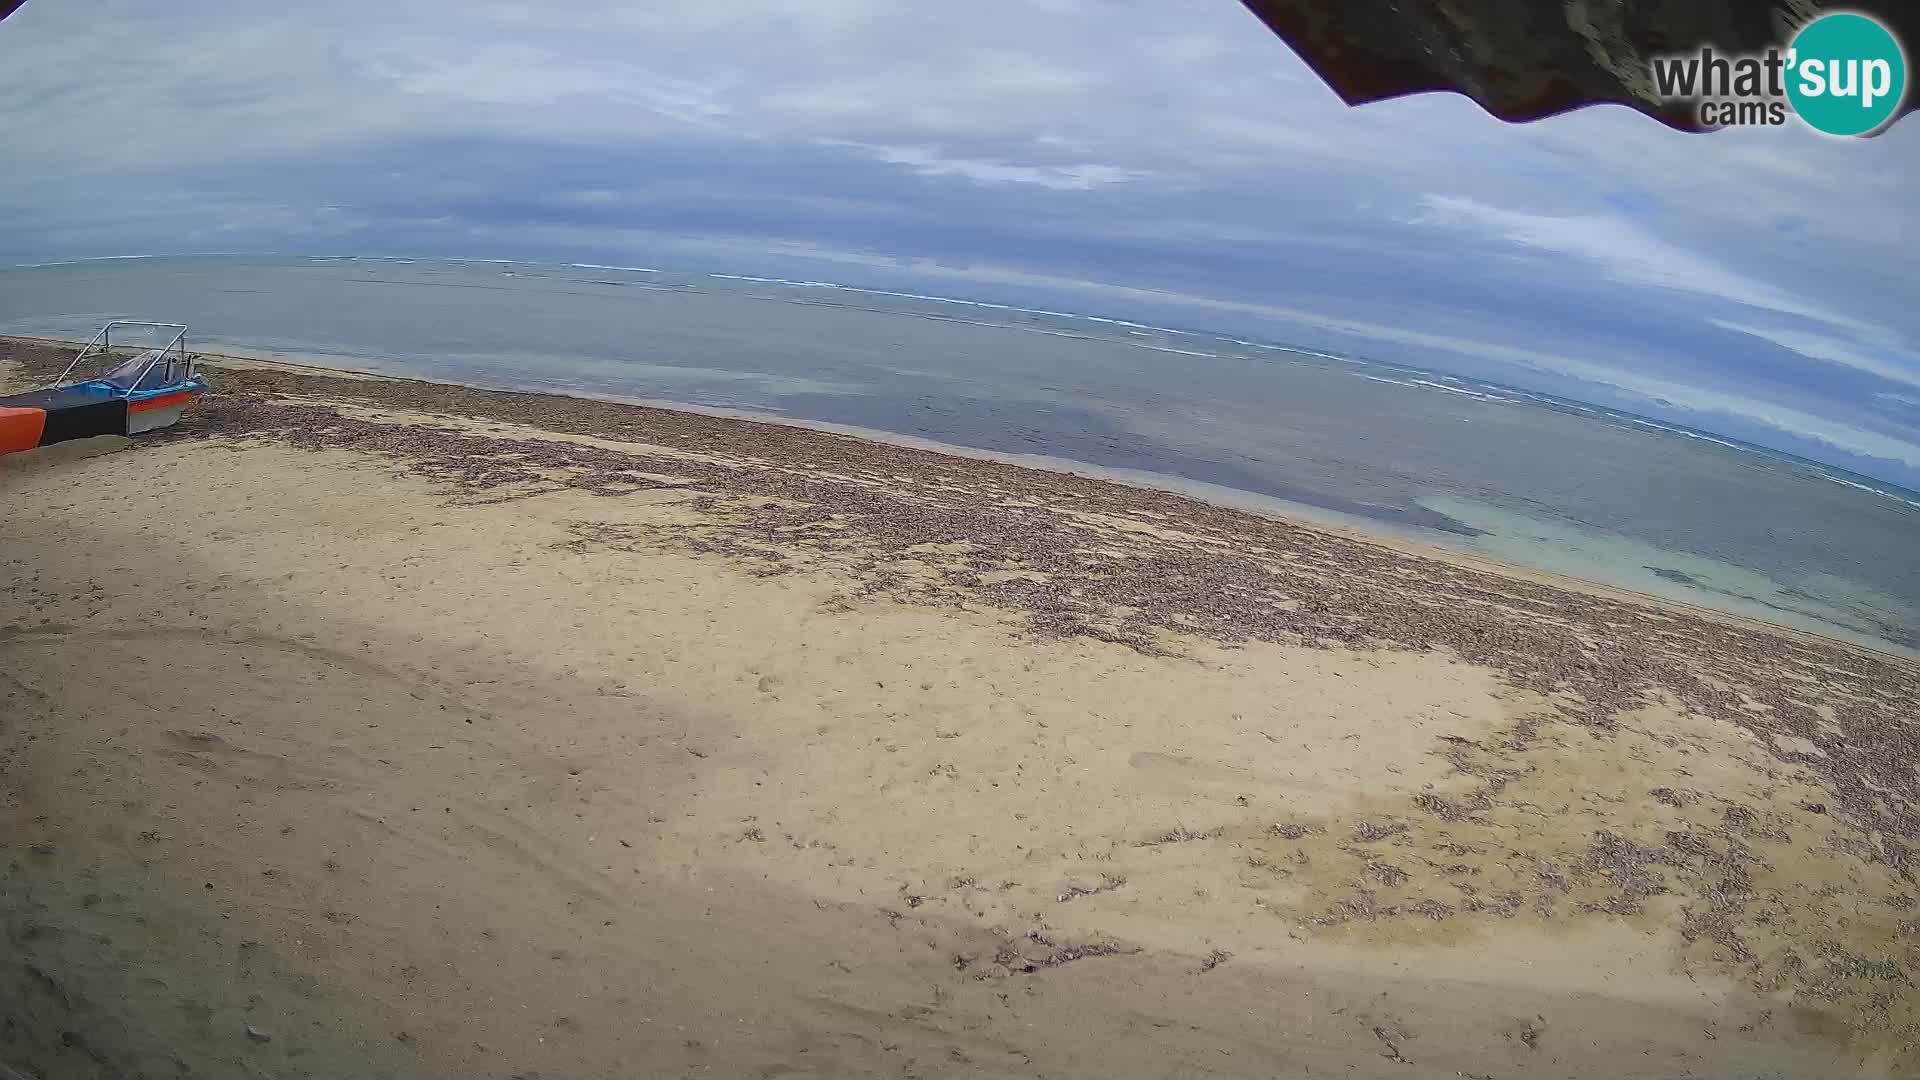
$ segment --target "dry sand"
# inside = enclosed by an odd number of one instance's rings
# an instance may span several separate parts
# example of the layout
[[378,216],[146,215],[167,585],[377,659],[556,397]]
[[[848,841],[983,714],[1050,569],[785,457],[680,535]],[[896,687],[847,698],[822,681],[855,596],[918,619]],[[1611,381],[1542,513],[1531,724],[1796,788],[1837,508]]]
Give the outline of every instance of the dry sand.
[[[216,391],[179,429],[122,450],[0,469],[0,916],[18,959],[0,974],[0,1062],[30,1076],[1258,1076],[1523,1077],[1914,1075],[1920,1063],[1914,666],[1853,647],[1469,565],[1115,485],[737,420],[254,365],[217,372]],[[0,363],[29,378],[57,354],[0,342]]]

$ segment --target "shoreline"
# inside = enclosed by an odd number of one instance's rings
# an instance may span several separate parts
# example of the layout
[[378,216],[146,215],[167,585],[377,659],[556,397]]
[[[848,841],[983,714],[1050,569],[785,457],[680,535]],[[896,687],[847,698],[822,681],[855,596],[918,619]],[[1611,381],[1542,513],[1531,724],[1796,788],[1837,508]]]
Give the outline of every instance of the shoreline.
[[[624,406],[840,436],[880,445],[1091,480],[1175,496],[1205,505],[1323,532],[1406,554],[1592,595],[1656,607],[1754,629],[1842,645],[1897,662],[1920,664],[1920,653],[1863,633],[1850,635],[1824,622],[1816,629],[1495,558],[1420,533],[1434,530],[1400,529],[1385,520],[1368,519],[1292,501],[1164,474],[1117,469],[1052,456],[995,452],[880,430],[685,402],[490,385],[237,353],[195,352],[194,356],[215,369],[276,371],[326,378],[349,378]],[[52,347],[70,347],[69,339],[0,334],[0,341]]]
[[[878,429],[784,416],[779,413],[727,408],[690,402],[436,378],[414,374],[396,374],[346,365],[353,357],[315,357],[343,361],[339,365],[277,359],[270,355],[194,351],[195,357],[213,361],[214,367],[244,368],[252,366],[324,376],[333,375],[623,405],[752,423],[768,424],[846,436],[880,444],[1011,466],[1078,476],[1184,496],[1213,505],[1340,532],[1360,538],[1390,540],[1450,551],[1419,534],[1449,531],[1443,528],[1408,526],[1261,493],[1192,480],[1177,475],[1107,467],[1057,456],[992,451]],[[0,334],[0,340],[63,347],[76,343],[69,339]]]
[[[0,472],[0,753],[16,794],[0,805],[0,921],[24,961],[0,977],[0,1002],[22,1021],[0,1033],[0,1061],[43,1075],[397,1075],[670,1073],[971,1076],[1094,1075],[1444,1075],[1901,1074],[1920,1064],[1919,774],[1912,768],[1920,666],[1840,641],[1597,591],[1143,488],[763,421],[241,361],[209,368],[214,388],[178,425],[119,452]],[[29,374],[62,358],[52,348],[0,341],[0,373]]]

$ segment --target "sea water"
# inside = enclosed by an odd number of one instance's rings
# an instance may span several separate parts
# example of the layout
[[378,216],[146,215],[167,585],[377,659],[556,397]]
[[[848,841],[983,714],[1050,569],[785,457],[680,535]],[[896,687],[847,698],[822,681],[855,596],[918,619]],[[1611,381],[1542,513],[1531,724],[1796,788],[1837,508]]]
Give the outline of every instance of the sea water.
[[1920,648],[1920,493],[1678,425],[1489,382],[1183,327],[845,285],[636,267],[441,260],[230,257],[92,260],[0,271],[0,333],[84,339],[111,317],[190,323],[194,347],[489,386],[674,403],[894,436],[1190,491],[1207,498],[1463,548],[1499,559],[1911,652]]

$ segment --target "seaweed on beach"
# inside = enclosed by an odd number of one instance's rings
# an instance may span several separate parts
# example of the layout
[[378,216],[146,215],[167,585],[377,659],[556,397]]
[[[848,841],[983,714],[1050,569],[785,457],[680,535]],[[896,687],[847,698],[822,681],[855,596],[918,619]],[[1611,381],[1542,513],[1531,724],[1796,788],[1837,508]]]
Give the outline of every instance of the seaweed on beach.
[[1002,943],[992,956],[993,970],[1001,974],[1032,974],[1090,958],[1120,955],[1130,951],[1110,942],[1100,941],[1077,943],[1061,943],[1043,930],[1034,929],[1021,936]]

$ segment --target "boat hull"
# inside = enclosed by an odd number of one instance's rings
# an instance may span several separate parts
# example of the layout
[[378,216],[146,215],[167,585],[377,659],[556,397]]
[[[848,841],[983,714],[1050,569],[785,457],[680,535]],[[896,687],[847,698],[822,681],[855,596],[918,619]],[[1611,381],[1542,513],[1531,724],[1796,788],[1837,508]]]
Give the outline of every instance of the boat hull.
[[186,407],[206,390],[206,384],[196,376],[191,382],[129,394],[103,382],[88,382],[0,397],[0,454],[24,451],[71,440],[106,435],[133,435],[175,424]]
[[178,420],[186,408],[199,394],[199,390],[181,390],[142,400],[129,400],[125,434],[133,435],[170,426]]

